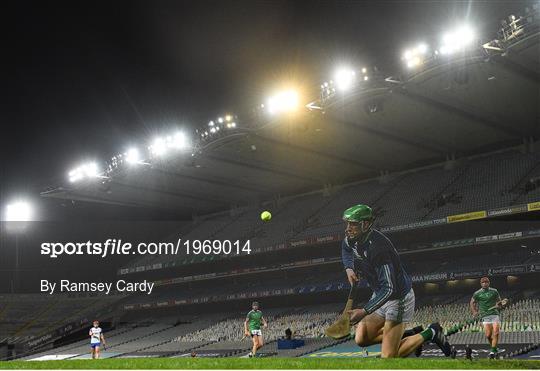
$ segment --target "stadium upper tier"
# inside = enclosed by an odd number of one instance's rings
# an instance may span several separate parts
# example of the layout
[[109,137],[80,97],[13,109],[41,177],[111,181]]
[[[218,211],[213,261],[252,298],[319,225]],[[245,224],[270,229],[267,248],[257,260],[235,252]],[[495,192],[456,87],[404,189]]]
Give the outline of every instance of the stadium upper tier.
[[[225,113],[209,122],[191,123],[197,125],[197,132],[185,127],[170,131],[149,123],[158,138],[115,138],[120,142],[139,142],[135,147],[119,149],[120,153],[102,155],[111,161],[81,164],[67,173],[64,181],[59,181],[41,194],[46,197],[88,202],[171,210],[183,215],[202,214],[225,210],[234,205],[249,205],[281,195],[292,195],[330,185],[368,179],[381,173],[394,173],[443,161],[447,158],[461,158],[524,143],[528,146],[538,136],[539,66],[537,59],[540,36],[538,24],[539,10],[537,4],[512,22],[520,27],[507,29],[503,36],[482,45],[479,39],[460,53],[435,53],[434,45],[425,45],[426,60],[417,65],[395,71],[384,71],[372,66],[361,66],[349,60],[349,68],[363,78],[351,80],[349,88],[339,91],[340,80],[327,74],[318,81],[301,81],[304,92],[292,92],[298,109],[291,115],[270,114],[272,103]],[[433,195],[430,188],[424,188],[428,199]],[[519,167],[511,174],[517,176],[523,169]],[[482,39],[491,40],[488,29]],[[388,215],[389,222],[400,214]],[[399,201],[399,192],[392,195]]]
[[[288,198],[278,199],[262,207],[242,208],[198,219],[191,226],[183,228],[167,239],[172,240],[180,237],[185,240],[250,240],[254,250],[309,236],[326,236],[343,232],[343,224],[341,218],[343,210],[355,204],[364,203],[373,207],[377,216],[376,227],[389,227],[436,219],[457,214],[505,207],[540,201],[540,191],[534,183],[540,173],[540,152],[524,153],[513,149],[487,156],[471,158],[454,163],[449,167],[444,164],[343,186]],[[136,259],[128,267],[154,264],[171,260],[171,255],[154,255]],[[274,216],[270,222],[262,222],[259,217],[261,208],[269,208]]]

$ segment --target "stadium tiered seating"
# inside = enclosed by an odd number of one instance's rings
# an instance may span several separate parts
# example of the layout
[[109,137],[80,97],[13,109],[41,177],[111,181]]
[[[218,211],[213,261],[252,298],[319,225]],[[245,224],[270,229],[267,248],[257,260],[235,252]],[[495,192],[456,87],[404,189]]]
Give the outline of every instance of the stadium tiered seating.
[[[336,317],[336,312],[310,312],[281,315],[271,315],[265,314],[267,321],[271,324],[264,332],[265,339],[270,340],[275,340],[284,336],[284,330],[290,328],[296,336],[307,337],[319,337],[324,336],[324,329],[334,321]],[[213,340],[221,342],[226,341],[237,341],[243,337],[243,329],[244,315],[240,315],[238,318],[225,320],[207,328],[183,336],[177,341],[196,341]]]
[[[274,310],[264,311],[265,316],[270,326],[263,331],[266,344],[261,351],[268,353],[277,353],[284,356],[293,356],[335,343],[333,339],[324,338],[324,329],[336,319],[338,313],[336,303],[306,308]],[[252,345],[250,339],[243,339],[243,325],[245,314],[240,314],[236,316],[216,323],[206,328],[178,337],[175,341],[180,344],[201,344],[205,341],[211,341],[207,344],[196,349],[201,352],[216,351],[226,351],[232,355],[244,351],[248,351]],[[306,339],[306,346],[293,350],[277,350],[277,344],[276,340],[284,337],[284,332],[287,327],[291,329],[295,337],[300,337]],[[292,311],[296,313],[287,313]]]
[[433,219],[449,215],[472,211],[509,206],[515,201],[516,195],[510,192],[519,180],[537,164],[538,160],[535,155],[521,153],[510,151],[481,158],[473,159],[463,166],[467,167],[465,172],[445,192],[457,194],[461,199],[459,204],[449,203],[440,207],[432,212],[429,217]]
[[[55,348],[51,350],[47,350],[23,357],[22,359],[33,359],[45,355],[75,354],[80,354],[89,352],[89,341],[87,337],[85,339],[61,346]],[[129,333],[134,330],[137,326],[137,324],[132,324],[132,325],[120,327],[105,333],[106,339],[114,342],[121,335],[125,335]]]
[[[500,333],[499,344],[529,344],[536,343],[540,341],[540,331],[511,332],[505,332],[503,331]],[[485,336],[483,332],[462,332],[451,336],[451,342],[454,344],[466,344],[473,345],[486,344],[486,340]]]
[[[175,341],[178,337],[197,329],[206,327],[223,316],[222,314],[212,314],[201,317],[197,316],[193,317],[185,317],[182,321],[190,321],[185,323],[184,322],[174,325],[170,323],[160,322],[151,324],[145,323],[137,323],[121,327],[104,333],[107,343],[107,350],[115,353],[130,354],[136,355],[138,353],[174,353],[193,348],[208,343],[207,341],[201,342],[191,342],[188,344],[183,344]],[[89,340],[85,339],[71,344],[46,351],[43,354],[83,354],[89,352]],[[35,354],[25,358],[29,359],[41,356],[41,354]]]
[[423,219],[432,209],[436,208],[436,198],[445,188],[449,184],[459,177],[461,173],[460,169],[453,171],[446,171],[439,167],[431,169],[421,170],[417,172],[413,172],[403,175],[397,180],[397,184],[378,201],[374,204],[381,212],[384,225],[397,225],[406,223],[409,221],[417,221]]
[[395,182],[385,183],[381,183],[377,180],[370,180],[370,181],[352,184],[337,188],[331,195],[325,197],[329,199],[325,206],[309,218],[307,228],[303,231],[297,234],[296,238],[315,235],[320,235],[339,232],[343,231],[343,224],[341,220],[342,214],[344,210],[354,204],[360,203],[373,204],[378,199],[395,184]]
[[450,272],[472,270],[486,269],[492,267],[508,265],[523,264],[532,260],[536,255],[532,255],[529,249],[516,249],[503,253],[493,253],[482,255],[482,259],[476,259],[472,260],[467,256],[458,256],[438,261],[429,261],[429,265],[424,261],[418,264],[414,264],[407,262],[408,271],[412,274],[423,274],[431,272]]
[[[243,339],[243,324],[245,313],[236,312],[227,314],[214,314],[187,318],[187,323],[183,322],[174,326],[169,323],[143,323],[120,327],[106,333],[108,344],[107,350],[121,357],[140,356],[165,356],[189,354],[191,351],[222,356],[238,356],[252,348],[250,339]],[[265,345],[260,352],[287,357],[299,356],[339,343],[333,339],[324,337],[324,329],[336,319],[340,312],[342,303],[332,303],[323,305],[295,308],[280,308],[264,311],[270,327],[264,330]],[[518,300],[508,306],[501,314],[502,326],[500,344],[534,344],[540,342],[540,314],[537,309],[540,304],[540,298]],[[443,295],[439,296],[426,296],[418,300],[414,322],[410,323],[409,327],[420,325],[427,326],[430,322],[438,321],[447,329],[471,318],[468,306],[469,296]],[[452,344],[484,344],[485,340],[480,324],[464,327],[463,331],[451,336]],[[78,342],[30,356],[25,359],[35,358],[42,355],[83,354],[88,353],[88,340],[84,339]],[[277,339],[282,338],[287,327],[292,330],[295,338],[305,339],[305,345],[297,349],[277,350]],[[423,301],[430,304],[422,305]]]
[[12,342],[23,341],[55,329],[69,322],[76,322],[86,319],[92,318],[97,314],[109,310],[112,304],[121,298],[113,296],[107,298],[87,297],[69,297],[65,295],[61,295],[53,297],[29,294],[25,295],[13,295],[5,294],[1,297],[2,305],[2,314],[0,318],[0,341],[8,337]]
[[[495,154],[462,160],[454,167],[447,170],[441,164],[431,167],[389,176],[387,180],[374,179],[345,185],[332,189],[276,200],[271,205],[246,207],[207,216],[169,238],[198,239],[250,239],[254,250],[290,240],[299,239],[309,236],[319,236],[343,232],[341,214],[346,208],[358,203],[366,203],[373,207],[377,215],[376,226],[392,226],[439,218],[455,214],[503,207],[540,200],[540,187],[524,194],[519,185],[526,179],[540,176],[540,152],[524,154],[514,149]],[[130,267],[182,259],[186,257],[159,255],[140,258],[129,263]],[[258,216],[263,208],[271,209],[274,216],[271,223],[263,223]]]
[[[537,306],[540,305],[540,299],[524,299],[511,304],[501,312],[500,316],[501,320],[501,331],[506,333],[517,332],[536,332],[540,331],[540,313]],[[423,306],[416,311],[414,321],[411,326],[424,325],[437,321],[447,329],[460,324],[464,323],[472,318],[468,303],[469,297],[465,297],[459,302]],[[482,325],[478,323],[473,325],[469,325],[464,328],[462,332],[482,332]]]

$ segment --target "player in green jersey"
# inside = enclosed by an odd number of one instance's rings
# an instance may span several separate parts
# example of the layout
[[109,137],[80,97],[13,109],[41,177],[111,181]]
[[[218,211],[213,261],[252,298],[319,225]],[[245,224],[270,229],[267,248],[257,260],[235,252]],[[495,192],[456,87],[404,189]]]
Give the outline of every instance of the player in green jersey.
[[245,336],[252,336],[253,347],[251,351],[248,356],[253,358],[256,354],[257,350],[261,348],[264,344],[261,329],[261,327],[267,328],[267,322],[259,308],[258,302],[252,302],[252,309],[247,315],[244,324],[244,330]]
[[502,302],[499,292],[494,288],[490,287],[490,281],[488,277],[484,277],[480,279],[481,288],[474,293],[470,302],[470,308],[474,317],[479,316],[483,325],[486,337],[491,347],[489,356],[496,359],[498,350],[497,347],[499,338],[500,324],[499,310]]

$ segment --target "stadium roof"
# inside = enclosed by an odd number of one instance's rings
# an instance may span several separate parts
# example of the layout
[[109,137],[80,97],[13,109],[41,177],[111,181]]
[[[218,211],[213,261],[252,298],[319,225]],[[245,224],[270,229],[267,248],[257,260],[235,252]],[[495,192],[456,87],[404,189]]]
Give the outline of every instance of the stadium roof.
[[200,214],[226,209],[233,205],[253,204],[280,195],[288,195],[322,188],[326,185],[370,178],[385,172],[393,172],[444,161],[448,157],[469,155],[521,143],[528,138],[538,138],[540,88],[539,33],[537,32],[510,46],[504,54],[480,54],[433,65],[405,78],[373,81],[368,88],[355,90],[338,96],[321,110],[306,110],[294,116],[277,120],[257,130],[250,130],[221,139],[194,156],[179,156],[148,166],[125,169],[106,181],[56,186],[42,193],[46,197],[173,210]]

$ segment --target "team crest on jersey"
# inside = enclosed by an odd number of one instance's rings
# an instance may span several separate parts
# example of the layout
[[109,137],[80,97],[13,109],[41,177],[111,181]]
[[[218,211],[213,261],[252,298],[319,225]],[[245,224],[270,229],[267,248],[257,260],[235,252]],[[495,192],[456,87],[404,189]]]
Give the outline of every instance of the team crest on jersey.
[[367,258],[367,253],[364,249],[362,252],[363,256],[359,254],[357,249],[357,245],[355,243],[355,247],[353,248],[352,249],[354,255],[357,259],[364,260],[362,259]]

